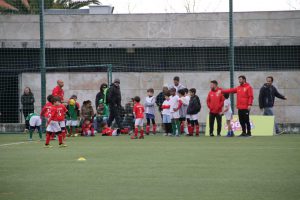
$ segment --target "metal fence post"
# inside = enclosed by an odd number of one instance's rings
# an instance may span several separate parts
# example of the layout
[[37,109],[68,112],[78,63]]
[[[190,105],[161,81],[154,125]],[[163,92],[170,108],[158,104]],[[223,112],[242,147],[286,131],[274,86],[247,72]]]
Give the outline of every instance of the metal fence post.
[[[235,63],[234,58],[234,51],[233,34],[233,0],[229,0],[229,56],[230,74],[230,87],[233,88],[234,86],[234,72],[235,68],[234,63]],[[234,111],[234,96],[232,93],[230,96],[231,100],[231,105],[233,113]]]

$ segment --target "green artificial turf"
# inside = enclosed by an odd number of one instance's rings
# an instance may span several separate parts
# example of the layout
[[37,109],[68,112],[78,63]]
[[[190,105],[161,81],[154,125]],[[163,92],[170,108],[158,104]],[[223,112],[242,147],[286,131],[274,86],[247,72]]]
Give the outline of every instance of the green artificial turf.
[[[232,200],[268,199],[273,200],[295,200],[300,199],[300,135],[292,135],[268,137],[237,138],[212,138],[206,137],[192,138],[186,137],[174,138],[159,136],[149,136],[142,140],[130,140],[128,136],[110,137],[71,138],[67,140],[68,148],[58,148],[57,141],[52,141],[53,148],[44,150],[42,142],[21,143],[6,146],[2,144],[26,141],[26,135],[15,135],[0,135],[0,199],[45,200],[86,200],[90,199],[109,200],[174,200],[178,199],[197,200],[215,199]],[[76,161],[81,155],[87,161]]]

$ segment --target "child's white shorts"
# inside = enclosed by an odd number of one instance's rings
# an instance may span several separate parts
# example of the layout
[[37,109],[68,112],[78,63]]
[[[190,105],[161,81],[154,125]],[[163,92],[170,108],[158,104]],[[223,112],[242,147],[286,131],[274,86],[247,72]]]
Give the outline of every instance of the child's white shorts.
[[190,119],[191,115],[187,114],[186,117],[186,119]]
[[78,126],[78,121],[76,120],[67,120],[66,125],[67,126]]
[[195,115],[190,115],[190,120],[194,120],[192,121],[197,120],[198,120],[199,116],[199,114],[193,114]]
[[48,131],[46,132],[53,132],[54,133],[62,131],[61,130],[61,128],[58,121],[51,121],[48,125],[46,130]]
[[65,128],[65,126],[66,128],[65,121],[59,121],[59,125],[61,128]]
[[175,111],[177,112],[171,112],[171,119],[179,119],[180,118],[179,111]]
[[224,113],[224,115],[227,121],[230,120],[232,120],[232,113]]
[[135,119],[135,126],[143,126],[143,118],[137,118],[139,119]]
[[40,116],[33,116],[30,118],[29,125],[33,127],[40,126],[41,126],[41,120]]

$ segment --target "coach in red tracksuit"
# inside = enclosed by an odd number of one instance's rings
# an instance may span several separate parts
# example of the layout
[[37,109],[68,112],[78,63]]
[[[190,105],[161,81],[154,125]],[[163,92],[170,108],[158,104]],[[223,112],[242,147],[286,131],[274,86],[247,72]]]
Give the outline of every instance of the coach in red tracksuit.
[[211,81],[210,86],[211,89],[207,97],[207,105],[209,109],[209,130],[210,136],[214,136],[213,131],[214,133],[214,124],[216,118],[217,124],[217,136],[221,136],[222,120],[222,116],[221,114],[224,103],[224,98],[222,93],[222,89],[218,87],[218,83],[216,80],[212,80],[214,81]]
[[57,86],[53,89],[52,94],[54,96],[56,96],[60,98],[61,102],[64,102],[64,89],[63,91],[64,82],[62,80],[58,80],[57,82]]
[[251,136],[251,132],[250,117],[249,118],[251,108],[253,101],[253,88],[246,81],[246,77],[242,75],[238,77],[240,85],[240,86],[230,89],[221,91],[224,93],[237,93],[237,107],[238,111],[239,121],[242,127],[242,133],[240,136],[244,137]]

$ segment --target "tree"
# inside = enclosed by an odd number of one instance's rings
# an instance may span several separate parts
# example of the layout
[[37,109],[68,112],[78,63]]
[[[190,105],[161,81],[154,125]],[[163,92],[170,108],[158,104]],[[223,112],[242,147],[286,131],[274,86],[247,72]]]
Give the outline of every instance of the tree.
[[187,13],[194,13],[195,11],[196,4],[196,0],[185,0],[185,2],[184,6],[186,10]]
[[[0,13],[27,14],[38,14],[39,12],[39,4],[40,0],[0,0]],[[96,5],[102,4],[97,0],[81,0],[77,1],[69,0],[44,0],[45,9],[78,9],[85,6],[92,4],[98,4]]]

